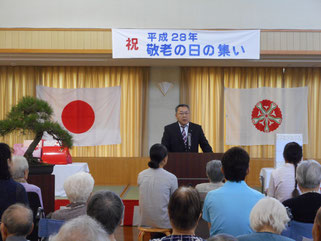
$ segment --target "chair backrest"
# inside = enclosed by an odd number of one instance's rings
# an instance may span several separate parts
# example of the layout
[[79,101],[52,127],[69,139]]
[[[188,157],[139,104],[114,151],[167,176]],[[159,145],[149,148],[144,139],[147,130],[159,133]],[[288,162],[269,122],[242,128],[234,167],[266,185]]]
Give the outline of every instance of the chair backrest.
[[29,204],[30,207],[33,212],[34,216],[35,217],[37,213],[38,208],[42,206],[41,205],[40,199],[37,193],[35,192],[27,192],[27,193]]
[[313,223],[306,223],[294,221],[290,221],[286,230],[282,232],[282,235],[293,239],[297,241],[301,241],[305,239],[312,239],[312,231]]
[[61,227],[64,223],[66,221],[60,220],[56,220],[52,219],[42,218],[39,222],[38,236],[42,238],[45,238],[56,233],[58,233]]
[[40,199],[37,193],[35,192],[27,192],[28,199],[29,203],[29,205],[33,213],[33,218],[34,226],[33,230],[31,234],[27,236],[27,239],[33,241],[37,241],[38,239],[38,221],[40,221],[36,219],[38,208],[41,207]]
[[[202,217],[199,220],[198,224],[195,231],[195,235],[204,239],[208,239],[210,236],[208,224]],[[206,198],[207,192],[199,192],[201,200],[202,206],[203,206],[205,198]]]
[[208,192],[199,192],[200,197],[202,206],[203,206],[206,196]]
[[[168,236],[170,235],[172,230],[171,229],[161,228],[142,227],[138,227],[139,233],[138,237],[138,241],[144,241],[145,239],[145,234],[147,234],[151,235],[153,233],[163,234],[164,236]],[[163,237],[162,234],[161,236]]]

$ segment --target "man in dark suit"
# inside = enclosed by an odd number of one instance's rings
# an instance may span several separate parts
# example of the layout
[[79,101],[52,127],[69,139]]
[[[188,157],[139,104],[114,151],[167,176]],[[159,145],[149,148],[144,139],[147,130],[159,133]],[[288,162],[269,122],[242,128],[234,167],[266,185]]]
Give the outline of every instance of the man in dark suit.
[[190,109],[188,105],[184,104],[179,104],[175,109],[177,121],[178,122],[165,126],[163,135],[161,143],[166,146],[169,152],[198,152],[198,145],[200,145],[203,152],[212,152],[212,149],[207,140],[205,136],[201,126],[190,122]]

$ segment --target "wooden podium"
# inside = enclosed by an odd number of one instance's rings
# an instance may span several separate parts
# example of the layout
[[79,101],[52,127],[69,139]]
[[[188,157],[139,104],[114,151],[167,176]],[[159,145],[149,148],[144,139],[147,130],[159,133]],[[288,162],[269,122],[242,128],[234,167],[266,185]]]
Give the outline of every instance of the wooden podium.
[[190,153],[168,153],[168,164],[163,168],[174,174],[178,178],[178,182],[179,186],[184,185],[188,186],[189,185],[194,186],[200,183],[208,182],[208,179],[206,175],[206,165],[208,161],[213,160],[221,160],[223,153]]
[[33,184],[37,186],[41,189],[43,202],[44,209],[46,214],[55,211],[55,176],[50,174],[41,174],[39,175],[29,175],[28,179],[28,183]]

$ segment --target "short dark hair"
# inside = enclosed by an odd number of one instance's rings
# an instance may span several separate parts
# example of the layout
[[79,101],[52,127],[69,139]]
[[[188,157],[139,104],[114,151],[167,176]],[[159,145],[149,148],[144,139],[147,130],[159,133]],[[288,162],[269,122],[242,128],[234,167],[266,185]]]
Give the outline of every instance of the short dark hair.
[[87,214],[99,222],[104,228],[106,232],[110,235],[114,233],[116,227],[120,225],[123,216],[124,210],[124,206],[122,201],[118,195],[113,192],[104,190],[103,191],[99,191],[93,194],[89,200],[87,206]]
[[4,211],[4,212],[1,219],[2,223],[4,224],[8,231],[8,233],[17,236],[26,236],[32,231],[33,219],[33,214],[32,210],[28,207],[22,204],[14,204],[10,206]]
[[11,160],[11,150],[9,146],[5,143],[0,143],[0,180],[6,180],[11,178],[11,175],[9,169],[8,163],[8,159]]
[[302,157],[302,148],[298,143],[294,142],[290,142],[285,145],[283,153],[283,156],[286,162],[291,163],[293,164],[295,168],[294,167],[295,184],[294,189],[292,192],[292,197],[296,197],[300,195],[297,185],[296,174],[296,169],[299,162],[301,161]]
[[189,105],[185,104],[180,104],[176,106],[175,109],[175,113],[177,113],[178,109],[178,108],[183,107],[189,108],[187,109],[190,110],[190,109]]
[[290,142],[285,145],[283,153],[283,158],[284,156],[285,161],[291,163],[295,165],[299,163],[301,161],[302,157],[302,148],[298,143],[294,142]]
[[224,173],[225,178],[230,181],[237,182],[243,181],[247,175],[247,171],[249,167],[249,161],[250,159],[248,153],[243,149],[239,147],[233,147],[231,148],[225,152],[222,158],[222,165]]
[[159,164],[168,154],[168,152],[166,146],[156,143],[158,144],[154,144],[150,149],[150,160],[148,164],[148,166],[154,169],[155,169],[159,168]]
[[172,225],[181,230],[188,230],[194,228],[197,224],[202,209],[200,197],[198,191],[192,187],[179,187],[172,195],[169,202],[168,207],[169,217]]

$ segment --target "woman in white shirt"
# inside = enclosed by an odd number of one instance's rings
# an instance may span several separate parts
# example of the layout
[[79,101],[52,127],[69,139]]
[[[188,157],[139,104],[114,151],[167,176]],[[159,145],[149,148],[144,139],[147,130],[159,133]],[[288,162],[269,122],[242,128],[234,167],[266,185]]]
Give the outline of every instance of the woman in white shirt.
[[178,187],[178,182],[176,176],[169,172],[163,169],[163,168],[167,163],[168,156],[166,147],[161,144],[154,144],[150,149],[150,161],[148,164],[149,168],[139,173],[138,178],[139,193],[140,221],[140,226],[145,226],[161,228],[171,228],[167,208],[169,201],[170,197]]
[[298,164],[302,159],[302,147],[298,143],[294,142],[289,142],[285,147],[283,152],[283,156],[285,161],[285,163],[282,167],[278,168],[271,173],[270,183],[268,188],[267,195],[275,198],[282,202],[290,198],[298,196],[300,194],[297,186],[296,175],[296,169]]

